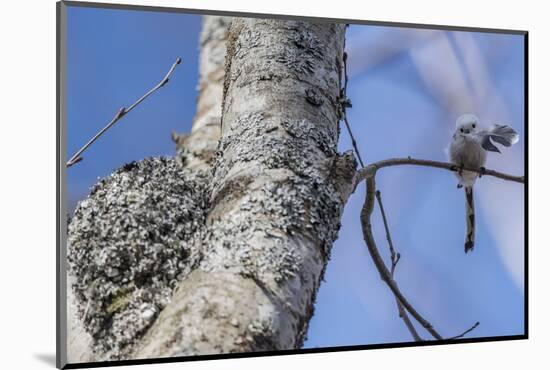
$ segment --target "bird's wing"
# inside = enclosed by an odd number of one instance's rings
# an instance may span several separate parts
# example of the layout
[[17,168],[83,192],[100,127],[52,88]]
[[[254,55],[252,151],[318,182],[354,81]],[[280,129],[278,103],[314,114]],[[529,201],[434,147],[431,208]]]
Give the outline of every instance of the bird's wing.
[[500,153],[500,151],[493,143],[493,141],[506,147],[509,147],[514,144],[519,140],[519,135],[514,129],[509,126],[505,125],[498,125],[496,124],[487,130],[480,131],[477,135],[483,148],[488,151],[496,152]]
[[481,144],[482,148],[488,151],[496,152],[500,153],[500,151],[491,141],[491,136],[487,134],[482,136],[481,137]]

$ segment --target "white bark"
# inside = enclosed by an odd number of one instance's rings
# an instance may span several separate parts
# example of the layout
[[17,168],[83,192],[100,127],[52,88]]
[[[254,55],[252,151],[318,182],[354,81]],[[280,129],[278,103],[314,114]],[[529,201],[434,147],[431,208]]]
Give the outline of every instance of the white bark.
[[[304,341],[316,294],[338,230],[343,207],[351,191],[356,163],[351,154],[337,155],[340,87],[345,26],[336,24],[254,19],[234,19],[227,34],[228,19],[207,16],[202,33],[198,108],[190,135],[174,135],[180,161],[151,159],[126,166],[99,184],[87,200],[80,204],[69,228],[69,260],[76,282],[74,290],[80,319],[86,314],[83,327],[93,336],[94,359],[139,358],[299,348]],[[227,38],[227,56],[222,64]]]

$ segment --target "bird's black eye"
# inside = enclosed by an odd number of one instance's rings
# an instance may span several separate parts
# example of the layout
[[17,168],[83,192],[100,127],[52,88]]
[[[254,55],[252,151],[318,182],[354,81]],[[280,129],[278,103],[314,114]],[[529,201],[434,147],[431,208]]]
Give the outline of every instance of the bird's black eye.
[[460,131],[462,134],[464,132],[463,128],[461,128]]
[[472,124],[472,128],[475,128],[476,126],[476,124]]

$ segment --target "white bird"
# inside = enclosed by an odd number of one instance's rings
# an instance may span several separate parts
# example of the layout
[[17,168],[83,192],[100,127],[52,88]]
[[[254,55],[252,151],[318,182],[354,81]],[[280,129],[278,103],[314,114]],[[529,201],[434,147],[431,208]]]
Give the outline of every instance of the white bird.
[[[519,136],[516,131],[509,126],[505,125],[494,125],[486,130],[480,130],[478,118],[472,114],[464,114],[457,119],[456,124],[456,129],[452,137],[452,140],[448,149],[449,160],[460,168],[456,173],[459,181],[458,188],[464,187],[466,200],[466,226],[465,249],[466,253],[474,248],[475,230],[475,214],[473,190],[473,186],[477,178],[483,173],[488,151],[501,152],[492,142],[508,147],[515,143],[519,140]],[[463,168],[480,169],[480,173],[464,170]]]

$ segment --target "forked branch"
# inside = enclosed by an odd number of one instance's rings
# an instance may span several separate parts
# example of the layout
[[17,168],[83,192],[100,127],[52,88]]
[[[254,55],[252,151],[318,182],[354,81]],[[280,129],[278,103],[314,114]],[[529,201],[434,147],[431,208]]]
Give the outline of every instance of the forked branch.
[[67,161],[66,166],[67,168],[83,160],[82,153],[87,149],[109,129],[118,121],[138,105],[149,96],[162,87],[168,82],[171,75],[175,69],[177,65],[181,63],[181,58],[177,58],[177,59],[163,79],[155,86],[134,102],[129,108],[121,107],[109,123],[96,134]]
[[[522,183],[526,182],[524,176],[515,176],[491,170],[459,167],[451,163],[409,158],[394,158],[373,163],[359,170],[355,178],[354,188],[365,179],[366,183],[366,199],[361,214],[361,221],[364,239],[370,254],[382,279],[389,287],[396,299],[400,314],[415,340],[422,340],[414,328],[407,315],[405,309],[436,339],[440,340],[444,339],[435,329],[410,303],[402,294],[394,278],[395,268],[400,258],[399,254],[395,252],[380,194],[376,189],[375,177],[377,170],[386,167],[401,165],[415,165],[432,167],[456,171],[470,171],[485,175],[493,176],[504,180]],[[375,196],[379,203],[391,255],[392,265],[390,272],[386,266],[380,254],[372,233],[371,216],[374,208]],[[458,335],[447,339],[451,340],[460,338],[475,329],[480,323],[476,322],[469,329]]]

